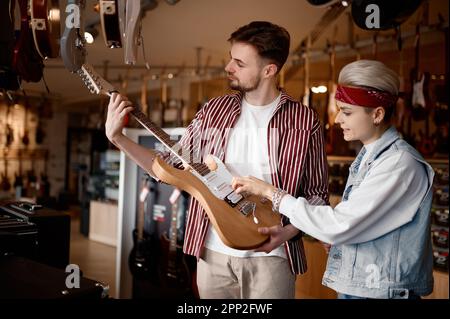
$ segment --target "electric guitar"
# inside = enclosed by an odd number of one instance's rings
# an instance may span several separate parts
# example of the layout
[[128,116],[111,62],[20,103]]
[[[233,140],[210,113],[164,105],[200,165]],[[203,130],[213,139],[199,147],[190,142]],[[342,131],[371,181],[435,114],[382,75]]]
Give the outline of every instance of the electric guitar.
[[7,192],[10,190],[11,186],[10,180],[9,180],[7,168],[8,164],[7,157],[7,153],[6,148],[3,153],[4,159],[4,172],[1,177],[0,185],[0,189],[6,192]]
[[137,49],[140,44],[141,22],[141,1],[135,1],[127,1],[126,6],[125,29],[124,47],[125,59],[125,64],[132,65],[136,64],[137,58]]
[[163,288],[173,290],[182,295],[187,295],[191,292],[192,281],[191,274],[183,253],[181,246],[177,244],[178,220],[179,207],[178,203],[181,193],[178,189],[175,189],[172,194],[169,200],[172,206],[169,236],[165,233],[161,236],[162,260],[160,270],[160,276]]
[[26,147],[28,146],[30,142],[28,126],[28,111],[30,107],[28,97],[25,93],[25,90],[24,93],[24,97],[25,101],[24,106],[24,131],[23,135],[21,139],[24,146]]
[[31,21],[31,25],[35,47],[42,59],[53,58],[58,57],[59,53],[60,25],[60,17],[59,0],[31,0],[30,3]]
[[[101,28],[105,44],[109,48],[122,48],[122,34],[120,26],[119,12],[119,4],[117,0],[99,0],[100,10],[100,16]],[[130,2],[136,2],[135,0]]]
[[86,41],[84,37],[84,30],[83,13],[85,6],[85,0],[69,0],[67,5],[75,5],[79,10],[79,21],[73,21],[75,22],[79,22],[78,28],[74,26],[69,25],[66,23],[65,29],[61,38],[61,57],[66,68],[71,72],[76,72],[80,69],[82,64],[85,62],[87,53],[85,47]]
[[302,101],[302,104],[306,106],[310,106],[310,90],[309,83],[310,71],[309,56],[309,52],[311,44],[311,38],[309,35],[306,40],[303,54],[304,64],[304,93]]
[[16,41],[13,54],[13,68],[22,79],[28,82],[36,82],[40,81],[43,75],[43,69],[44,65],[41,57],[37,51],[31,38],[33,37],[29,24],[30,24],[30,18],[28,14],[28,0],[18,0],[19,5],[21,20],[20,34],[18,39]]
[[[153,162],[152,170],[159,180],[185,191],[199,201],[222,240],[227,246],[237,249],[251,249],[261,246],[270,236],[258,233],[258,227],[270,227],[281,223],[280,215],[272,211],[271,205],[268,201],[253,195],[235,193],[231,186],[232,176],[222,161],[213,155],[208,156],[209,164],[192,162],[191,157],[191,152],[185,150],[172,140],[170,136],[148,119],[149,118],[136,107],[131,114],[141,125],[149,131],[167,148],[174,158],[178,160],[178,164],[183,163],[185,170],[178,169],[157,157]],[[84,64],[78,73],[92,93],[110,95],[117,90],[94,71],[91,66]]]
[[134,244],[128,260],[130,270],[134,277],[139,278],[146,278],[150,275],[151,267],[150,255],[151,241],[150,235],[144,231],[145,215],[147,208],[147,200],[151,191],[150,186],[150,178],[148,175],[143,178],[141,191],[139,197],[137,229],[133,230],[133,242]]

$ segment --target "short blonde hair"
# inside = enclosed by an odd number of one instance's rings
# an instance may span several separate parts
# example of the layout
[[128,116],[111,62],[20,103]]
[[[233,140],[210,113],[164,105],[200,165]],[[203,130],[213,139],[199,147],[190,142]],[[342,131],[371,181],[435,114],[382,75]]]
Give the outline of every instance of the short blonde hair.
[[348,64],[343,67],[339,74],[338,83],[341,85],[346,85],[360,87],[369,87],[388,92],[394,95],[398,95],[400,82],[397,73],[392,70],[380,61],[372,60],[359,60]]

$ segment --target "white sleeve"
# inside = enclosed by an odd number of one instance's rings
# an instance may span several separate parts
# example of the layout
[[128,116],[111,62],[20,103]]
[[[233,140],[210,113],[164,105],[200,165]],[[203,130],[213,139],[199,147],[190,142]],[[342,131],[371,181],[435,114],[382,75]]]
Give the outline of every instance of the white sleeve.
[[373,166],[358,188],[352,191],[347,201],[339,203],[334,209],[329,206],[311,206],[303,197],[295,198],[290,195],[285,195],[280,204],[280,213],[288,217],[293,225],[304,232],[324,242],[332,244],[344,244],[360,243],[375,239],[407,223],[413,219],[428,188],[427,174],[423,165],[406,152],[399,152],[395,155],[373,162]]

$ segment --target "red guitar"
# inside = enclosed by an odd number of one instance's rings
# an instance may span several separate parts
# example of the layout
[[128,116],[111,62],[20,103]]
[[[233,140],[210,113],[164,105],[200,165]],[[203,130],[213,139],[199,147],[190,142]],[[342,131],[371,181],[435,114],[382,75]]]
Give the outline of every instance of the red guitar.
[[34,42],[37,51],[42,58],[42,59],[55,58],[59,56],[60,22],[60,17],[59,0],[30,0],[31,24]]
[[40,81],[43,75],[43,69],[44,65],[41,57],[34,46],[32,31],[30,28],[30,18],[28,14],[28,0],[18,0],[21,18],[21,25],[19,38],[17,40],[14,48],[13,57],[13,62],[12,66],[15,72],[24,80],[28,82],[36,82]]

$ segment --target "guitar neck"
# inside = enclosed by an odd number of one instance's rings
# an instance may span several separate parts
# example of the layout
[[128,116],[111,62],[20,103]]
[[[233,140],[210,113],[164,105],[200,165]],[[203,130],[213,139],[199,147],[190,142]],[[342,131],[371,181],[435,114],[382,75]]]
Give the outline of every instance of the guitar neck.
[[176,252],[177,240],[177,227],[178,209],[178,205],[179,204],[176,203],[172,204],[171,224],[170,231],[170,242],[169,251],[174,252]]
[[169,135],[163,130],[151,121],[148,118],[140,109],[134,108],[131,112],[132,116],[145,128],[155,136],[162,144],[168,148],[171,153],[184,163],[188,165],[194,170],[201,175],[204,176],[210,172],[209,168],[205,164],[201,163],[192,163],[190,160],[190,151],[184,151],[181,147],[176,151],[174,147],[176,143],[175,141],[171,140]]
[[144,221],[145,221],[144,217],[145,203],[143,202],[139,202],[138,218],[137,227],[137,236],[138,240],[142,240],[143,239],[144,225]]

